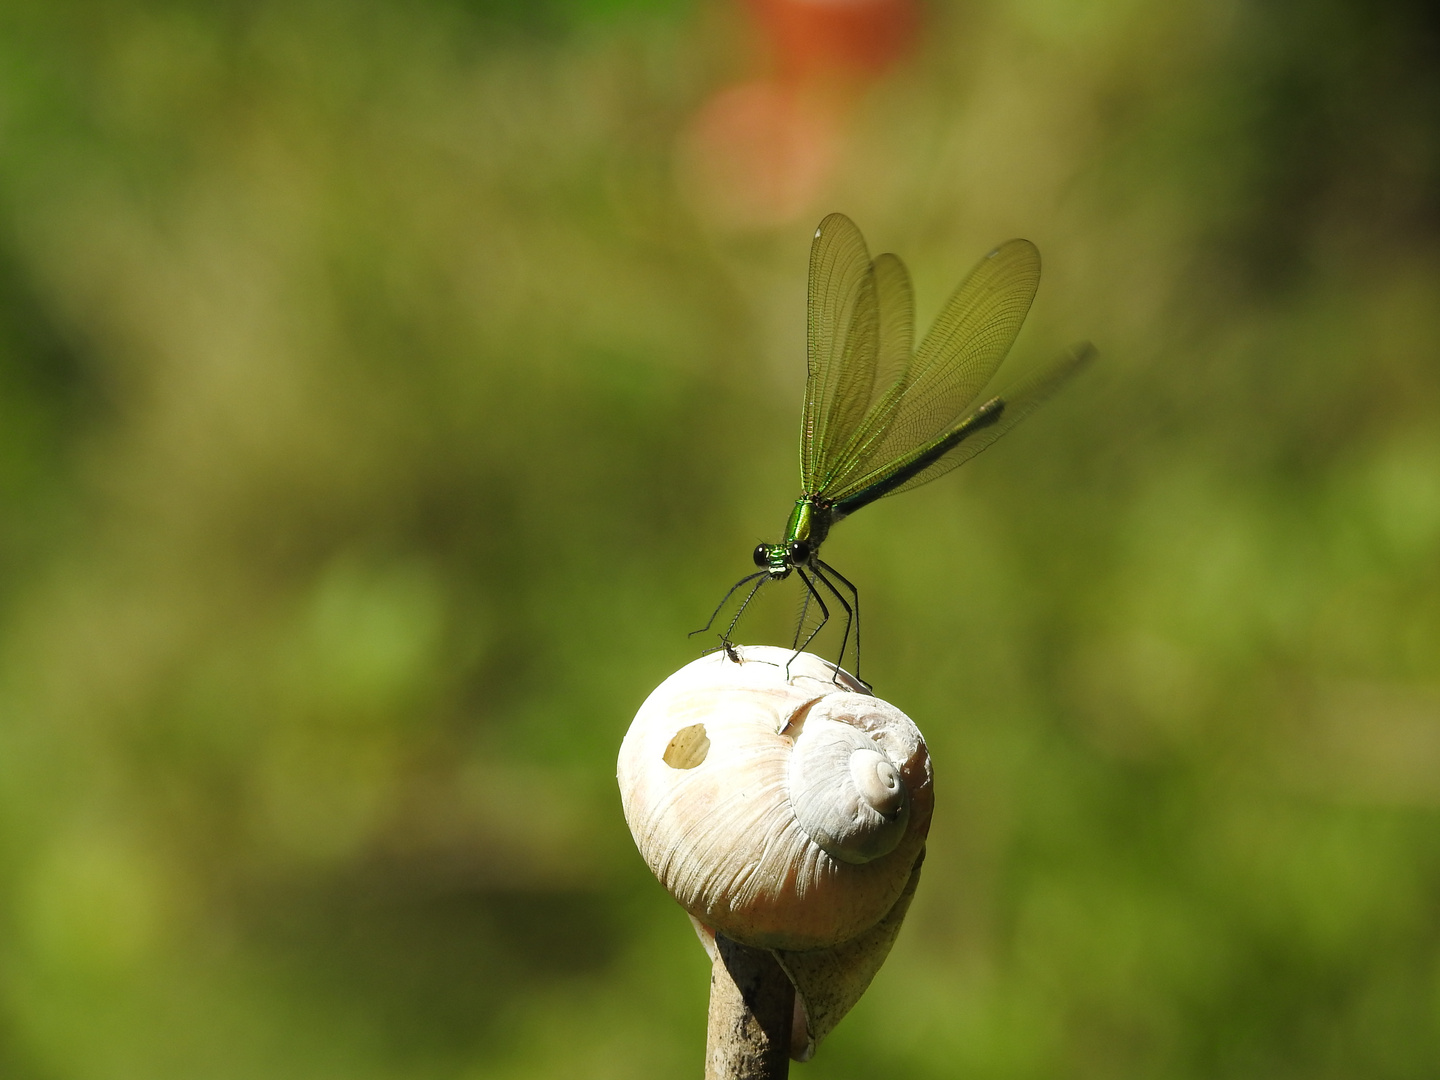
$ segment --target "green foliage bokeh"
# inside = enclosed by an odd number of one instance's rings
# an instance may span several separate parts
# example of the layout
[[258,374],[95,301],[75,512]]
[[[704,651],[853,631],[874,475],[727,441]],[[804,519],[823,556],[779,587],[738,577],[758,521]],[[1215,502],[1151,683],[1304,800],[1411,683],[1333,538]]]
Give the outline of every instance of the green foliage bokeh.
[[[912,265],[923,323],[979,254],[1013,234],[1039,243],[1047,275],[1013,363],[1022,367],[1089,337],[1102,362],[1020,430],[960,473],[847,520],[826,549],[866,598],[866,675],[927,732],[939,799],[923,886],[890,964],[802,1076],[1025,1077],[1433,1077],[1440,1051],[1440,80],[1432,64],[1440,23],[1418,2],[935,3],[915,56],[857,101],[841,160],[813,213],[765,230],[724,229],[688,201],[675,169],[676,140],[709,93],[747,71],[739,6],[654,0],[202,4],[177,0],[10,4],[0,18],[0,1075],[12,1079],[698,1076],[707,984],[704,954],[632,850],[612,780],[619,739],[645,693],[701,647],[688,638],[794,499],[807,244],[822,213],[841,209]],[[747,626],[751,640],[784,637],[783,597]]]

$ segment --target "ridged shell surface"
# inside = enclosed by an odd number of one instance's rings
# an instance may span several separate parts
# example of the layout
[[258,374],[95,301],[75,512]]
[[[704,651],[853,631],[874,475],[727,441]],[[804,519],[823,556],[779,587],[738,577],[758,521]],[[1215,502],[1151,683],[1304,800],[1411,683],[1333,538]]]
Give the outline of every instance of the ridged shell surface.
[[[920,732],[904,714],[841,674],[842,686],[834,684],[832,667],[814,656],[771,647],[746,647],[738,664],[719,651],[693,662],[662,683],[642,705],[622,745],[617,769],[625,815],[640,852],[664,886],[693,916],[737,941],[760,947],[795,950],[824,948],[848,941],[879,923],[904,892],[928,832],[932,803],[930,762]],[[798,817],[796,805],[828,795],[835,797],[831,806],[816,802]],[[808,764],[795,756],[809,744],[815,751]],[[791,788],[801,774],[807,791]]]

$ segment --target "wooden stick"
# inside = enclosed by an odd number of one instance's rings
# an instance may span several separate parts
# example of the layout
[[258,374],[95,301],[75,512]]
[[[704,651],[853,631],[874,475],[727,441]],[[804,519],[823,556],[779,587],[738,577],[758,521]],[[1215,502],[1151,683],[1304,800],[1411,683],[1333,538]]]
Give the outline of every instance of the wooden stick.
[[706,1058],[705,1080],[784,1080],[788,1075],[789,1055],[794,1009],[794,987],[769,951],[746,947],[716,933],[712,967]]

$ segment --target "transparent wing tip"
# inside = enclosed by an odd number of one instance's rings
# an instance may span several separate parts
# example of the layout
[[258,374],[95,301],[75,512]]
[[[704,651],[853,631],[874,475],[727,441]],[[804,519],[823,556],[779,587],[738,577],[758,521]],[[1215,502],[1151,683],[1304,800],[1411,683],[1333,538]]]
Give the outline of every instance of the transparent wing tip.
[[1007,249],[1013,248],[1018,245],[1026,248],[1035,249],[1038,255],[1038,249],[1034,243],[1024,238],[1017,237],[1004,242],[991,249],[985,256],[985,259],[993,259]]

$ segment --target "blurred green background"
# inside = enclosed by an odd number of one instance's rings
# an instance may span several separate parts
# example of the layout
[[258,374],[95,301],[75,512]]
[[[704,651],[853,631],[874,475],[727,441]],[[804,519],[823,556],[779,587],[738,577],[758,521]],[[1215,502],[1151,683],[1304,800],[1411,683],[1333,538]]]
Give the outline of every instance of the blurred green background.
[[[0,11],[0,1074],[9,1080],[699,1076],[708,967],[687,923],[634,853],[612,779],[619,739],[646,693],[702,647],[686,637],[784,520],[796,492],[806,253],[819,217],[840,209],[912,265],[923,325],[979,254],[1013,234],[1040,245],[1047,275],[1013,362],[1019,370],[1089,337],[1102,362],[992,452],[947,479],[847,520],[826,549],[866,599],[866,675],[927,732],[940,795],[923,884],[890,964],[800,1077],[1435,1077],[1440,1061],[1440,472],[1440,20],[1420,0],[930,3],[907,50],[863,74],[805,60],[789,181],[746,186],[743,121],[714,120],[717,99],[788,70],[753,12],[729,0],[300,0],[253,3],[54,0]],[[782,640],[795,598],[781,596],[745,626],[745,641]]]

